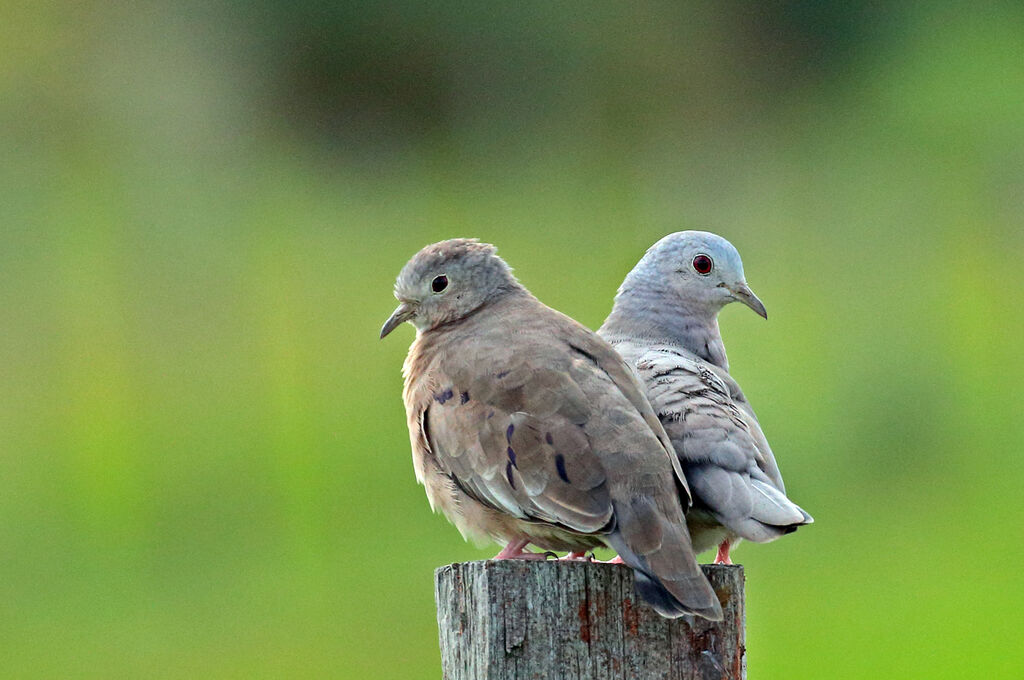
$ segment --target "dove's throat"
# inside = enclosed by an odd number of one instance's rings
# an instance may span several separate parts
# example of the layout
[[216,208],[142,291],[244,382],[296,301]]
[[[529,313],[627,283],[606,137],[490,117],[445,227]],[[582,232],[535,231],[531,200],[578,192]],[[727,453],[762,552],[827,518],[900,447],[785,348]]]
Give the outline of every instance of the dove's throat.
[[728,371],[728,362],[717,319],[717,311],[687,309],[677,298],[672,299],[661,296],[640,296],[620,293],[611,312],[599,331],[602,336],[611,341],[625,339],[646,341],[651,344],[658,344],[683,349],[707,361]]

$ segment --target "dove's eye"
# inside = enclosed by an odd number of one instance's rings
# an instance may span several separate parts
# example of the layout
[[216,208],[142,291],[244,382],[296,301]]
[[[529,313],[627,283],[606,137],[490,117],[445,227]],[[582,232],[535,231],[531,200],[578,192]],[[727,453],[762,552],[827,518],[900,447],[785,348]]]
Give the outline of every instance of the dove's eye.
[[713,268],[713,262],[711,258],[704,254],[699,254],[693,258],[692,263],[693,268],[698,274],[705,275],[709,274]]
[[432,291],[436,293],[440,293],[446,289],[448,285],[448,280],[446,276],[443,275],[435,277],[432,281],[431,286]]

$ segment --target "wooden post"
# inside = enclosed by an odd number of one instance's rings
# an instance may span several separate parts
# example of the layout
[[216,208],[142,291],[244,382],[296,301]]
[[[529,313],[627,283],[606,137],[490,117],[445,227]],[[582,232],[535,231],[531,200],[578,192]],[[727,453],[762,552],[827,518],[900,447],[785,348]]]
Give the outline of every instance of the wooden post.
[[458,563],[439,568],[434,575],[443,676],[444,680],[611,680],[744,679],[746,675],[745,647],[744,578],[742,566],[704,565],[704,570],[723,605],[724,621],[716,623],[690,616],[674,620],[664,619],[634,595],[632,571],[625,566],[586,562],[505,560]]

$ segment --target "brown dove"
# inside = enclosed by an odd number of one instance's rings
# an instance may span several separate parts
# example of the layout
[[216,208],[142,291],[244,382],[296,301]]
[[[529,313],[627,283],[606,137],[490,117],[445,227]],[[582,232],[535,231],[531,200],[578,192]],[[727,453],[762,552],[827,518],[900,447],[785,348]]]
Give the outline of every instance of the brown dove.
[[774,456],[750,404],[731,375],[717,320],[719,311],[728,303],[738,300],[766,318],[765,307],[747,285],[740,256],[730,242],[709,232],[686,231],[668,235],[650,248],[621,285],[611,313],[598,332],[628,361],[646,388],[646,394],[672,440],[693,494],[693,505],[686,517],[697,553],[718,545],[717,563],[731,563],[730,549],[742,539],[765,543],[813,522],[811,516],[789,499]]
[[380,331],[382,338],[407,320],[418,330],[404,365],[404,396],[416,477],[424,485],[431,507],[443,513],[466,538],[489,538],[506,545],[495,559],[544,559],[544,555],[524,551],[529,543],[544,550],[581,552],[601,545],[612,548],[635,573],[637,593],[666,618],[694,614],[717,621],[722,617],[721,605],[695,560],[683,513],[690,495],[671,444],[634,375],[613,349],[593,332],[537,300],[519,283],[493,246],[468,239],[453,239],[425,247],[404,266],[396,282],[395,296],[401,303]]

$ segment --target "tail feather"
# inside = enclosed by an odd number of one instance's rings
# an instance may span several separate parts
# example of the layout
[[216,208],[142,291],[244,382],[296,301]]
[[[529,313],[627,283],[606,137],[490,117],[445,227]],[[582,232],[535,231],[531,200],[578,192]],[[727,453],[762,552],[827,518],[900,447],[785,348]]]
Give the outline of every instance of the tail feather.
[[608,543],[634,571],[636,593],[663,616],[673,619],[684,615],[697,615],[713,621],[721,620],[723,616],[720,602],[696,560],[685,523],[681,520],[677,523],[667,521],[648,499],[638,498],[628,505],[616,504],[617,527],[607,536]]
[[[642,571],[634,569],[634,587],[636,594],[653,608],[662,616],[668,618],[678,618],[685,615],[694,614],[705,616],[704,610],[699,611],[685,606],[662,585]],[[715,620],[721,620],[721,614],[715,618],[713,614],[705,617]]]
[[724,524],[734,531],[742,538],[761,543],[771,541],[783,535],[791,533],[801,526],[813,523],[813,518],[801,508],[791,501],[780,491],[773,486],[753,478],[749,483],[752,494],[752,508],[749,516],[739,520],[732,518],[721,518]]

